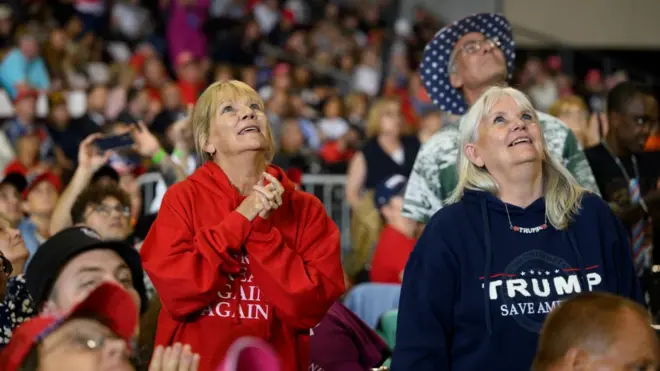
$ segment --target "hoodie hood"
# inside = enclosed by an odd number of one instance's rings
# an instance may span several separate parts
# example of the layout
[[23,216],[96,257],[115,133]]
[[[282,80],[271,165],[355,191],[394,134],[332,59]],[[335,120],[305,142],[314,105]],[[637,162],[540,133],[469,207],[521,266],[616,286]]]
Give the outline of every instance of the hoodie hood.
[[[212,161],[206,161],[199,169],[190,176],[190,180],[211,193],[219,195],[228,200],[230,209],[232,210],[239,206],[246,196],[241,195],[236,187],[232,184],[223,170],[216,164]],[[266,169],[267,173],[275,177],[285,189],[283,196],[284,203],[292,193],[291,191],[295,189],[295,184],[288,178],[283,170],[275,165],[269,164]],[[268,180],[264,179],[264,185],[269,185]]]
[[505,203],[494,195],[488,192],[467,189],[464,193],[464,201],[471,204],[480,204],[484,201],[489,211],[507,215],[507,209],[510,216],[515,217],[524,216],[525,218],[529,218],[540,215],[543,218],[545,211],[545,198],[543,197],[536,200],[525,208],[521,208],[517,206],[509,204],[507,204],[505,208]]

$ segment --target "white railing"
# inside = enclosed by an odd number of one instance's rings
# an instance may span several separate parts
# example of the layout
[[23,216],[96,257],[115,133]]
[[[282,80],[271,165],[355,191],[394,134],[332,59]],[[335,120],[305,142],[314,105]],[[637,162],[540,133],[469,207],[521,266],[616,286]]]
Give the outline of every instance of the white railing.
[[341,233],[341,244],[344,252],[350,247],[350,210],[345,197],[345,192],[346,176],[342,175],[320,175],[308,174],[302,176],[302,189],[317,196],[323,203],[329,216],[333,219],[339,228]]

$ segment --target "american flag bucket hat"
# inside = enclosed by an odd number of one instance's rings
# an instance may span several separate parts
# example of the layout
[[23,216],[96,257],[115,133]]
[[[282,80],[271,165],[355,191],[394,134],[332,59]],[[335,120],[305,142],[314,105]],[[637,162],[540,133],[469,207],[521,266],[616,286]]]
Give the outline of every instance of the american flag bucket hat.
[[425,47],[420,67],[420,74],[425,88],[432,101],[440,110],[456,115],[463,115],[469,108],[460,91],[452,87],[449,78],[448,64],[457,41],[466,34],[474,32],[482,33],[486,38],[496,41],[499,47],[503,52],[506,61],[509,79],[511,78],[514,67],[515,55],[515,45],[510,24],[504,16],[493,13],[479,13],[454,22],[438,31],[430,42]]

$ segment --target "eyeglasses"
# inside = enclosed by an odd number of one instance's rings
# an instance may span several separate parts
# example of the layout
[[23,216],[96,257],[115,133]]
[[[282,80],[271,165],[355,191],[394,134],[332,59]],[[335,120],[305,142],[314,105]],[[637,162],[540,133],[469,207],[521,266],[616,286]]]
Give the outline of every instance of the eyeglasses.
[[103,204],[99,204],[101,205],[97,205],[92,209],[96,212],[102,214],[109,217],[112,213],[112,211],[116,211],[121,215],[125,217],[130,217],[131,212],[130,211],[130,207],[121,205],[111,206]]
[[[88,333],[84,333],[88,331],[76,331],[66,336],[66,340],[59,342],[44,350],[44,354],[52,352],[53,349],[63,345],[85,350],[99,354],[109,342],[115,340],[124,341],[113,334]],[[134,348],[130,346],[125,349],[123,356],[133,364],[135,361],[135,354],[130,350]]]
[[479,40],[471,40],[466,42],[459,48],[458,48],[451,54],[448,65],[450,67],[450,71],[453,67],[456,55],[460,52],[464,52],[467,54],[472,54],[476,53],[481,50],[484,46],[488,46],[491,48],[501,48],[501,43],[497,37],[492,38],[488,38]]
[[0,255],[0,271],[2,271],[8,277],[12,274],[13,270],[13,266],[9,259],[4,256],[5,255]]

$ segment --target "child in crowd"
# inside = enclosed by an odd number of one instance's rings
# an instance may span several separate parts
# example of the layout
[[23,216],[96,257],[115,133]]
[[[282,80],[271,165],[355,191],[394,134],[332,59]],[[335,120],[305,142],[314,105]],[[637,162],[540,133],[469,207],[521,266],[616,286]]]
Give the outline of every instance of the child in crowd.
[[390,177],[377,186],[375,192],[375,203],[384,221],[384,227],[374,250],[370,274],[370,281],[381,283],[401,283],[405,266],[409,256],[416,242],[414,237],[415,231],[415,224],[408,219],[402,216],[401,210],[403,205],[403,193],[406,187],[407,178],[398,174]]

